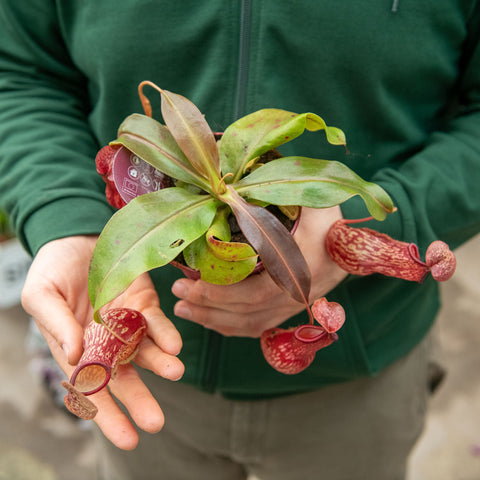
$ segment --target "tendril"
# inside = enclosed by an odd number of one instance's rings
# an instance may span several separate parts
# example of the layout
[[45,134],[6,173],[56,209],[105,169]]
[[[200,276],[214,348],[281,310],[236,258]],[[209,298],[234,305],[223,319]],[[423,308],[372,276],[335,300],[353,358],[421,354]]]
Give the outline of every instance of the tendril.
[[146,116],[152,117],[152,110],[151,103],[143,92],[143,88],[148,85],[156,90],[160,93],[162,93],[162,89],[152,82],[147,80],[141,82],[138,86],[138,94],[143,108]]

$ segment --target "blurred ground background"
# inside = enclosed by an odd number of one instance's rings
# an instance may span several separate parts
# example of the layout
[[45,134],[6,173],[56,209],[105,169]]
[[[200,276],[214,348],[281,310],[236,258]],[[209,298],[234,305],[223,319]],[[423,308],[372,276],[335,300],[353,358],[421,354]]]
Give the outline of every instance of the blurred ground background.
[[[436,355],[448,370],[447,377],[431,400],[430,411],[424,433],[411,457],[408,480],[480,480],[480,313],[479,309],[480,291],[480,238],[476,238],[457,251],[458,269],[453,279],[442,286],[444,297],[443,308],[438,322]],[[39,378],[38,370],[43,367],[33,362],[30,353],[37,347],[26,341],[30,320],[17,304],[0,310],[0,480],[66,480],[95,479],[93,464],[94,455],[87,422],[78,421],[59,409]]]

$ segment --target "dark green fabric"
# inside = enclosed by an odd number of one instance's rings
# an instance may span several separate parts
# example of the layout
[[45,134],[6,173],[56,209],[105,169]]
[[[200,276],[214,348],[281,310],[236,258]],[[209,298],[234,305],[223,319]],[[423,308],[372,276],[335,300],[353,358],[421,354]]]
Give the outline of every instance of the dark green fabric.
[[[401,240],[418,243],[422,256],[431,240],[442,239],[455,248],[480,231],[480,50],[473,26],[479,24],[477,0],[399,1],[395,10],[390,0],[364,2],[329,0],[321,2],[257,0],[165,1],[5,0],[0,3],[0,207],[8,211],[20,240],[33,255],[47,241],[71,235],[99,232],[113,212],[104,199],[104,184],[93,168],[96,149],[116,137],[116,128],[127,114],[142,111],[136,92],[138,82],[148,79],[167,89],[187,96],[201,108],[213,130],[220,131],[239,116],[264,107],[320,114],[329,125],[341,127],[347,135],[348,153],[340,147],[327,147],[322,133],[309,133],[282,148],[284,154],[341,159],[363,177],[378,183],[391,195],[398,210],[383,222],[371,222],[367,225]],[[410,350],[429,331],[439,306],[438,287],[430,278],[422,285],[376,276],[361,279],[351,277],[327,296],[345,306],[348,318],[337,343],[319,353],[312,367],[297,376],[287,377],[272,370],[263,359],[257,339],[225,338],[183,320],[175,319],[185,343],[182,356],[187,368],[184,381],[233,396],[263,396],[289,393],[375,373]],[[174,301],[169,285],[180,274],[170,267],[153,273],[164,309],[171,318]],[[345,218],[360,218],[367,213],[356,197],[342,205]],[[158,97],[151,92],[154,116],[161,120]],[[305,320],[302,316],[290,320],[291,325]]]

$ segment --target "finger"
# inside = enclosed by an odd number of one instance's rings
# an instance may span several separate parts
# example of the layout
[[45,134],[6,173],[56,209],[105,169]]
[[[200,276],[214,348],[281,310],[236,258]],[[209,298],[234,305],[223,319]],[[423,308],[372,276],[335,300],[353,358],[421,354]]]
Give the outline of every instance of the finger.
[[42,325],[37,323],[40,332],[46,341],[51,353],[55,360],[69,378],[75,367],[71,365],[68,362],[67,356],[64,350],[60,346],[57,342],[47,331],[43,329]]
[[[32,315],[44,336],[47,334],[53,339],[64,352],[68,362],[72,365],[77,364],[83,352],[83,328],[78,322],[63,298],[59,294],[46,291],[39,291],[35,296],[24,290],[25,294],[22,291],[22,305],[26,312]],[[41,298],[42,300],[30,301],[34,298]]]
[[238,314],[234,316],[237,319],[236,324],[232,319],[233,315],[225,310],[217,309],[210,307],[202,307],[183,301],[178,301],[174,308],[174,312],[178,317],[186,319],[203,326],[208,329],[217,331],[218,332],[225,336],[242,336],[240,325],[244,328],[243,321],[238,320]]
[[113,399],[107,389],[103,390],[89,397],[98,408],[98,412],[95,418],[95,421],[104,434],[114,445],[123,450],[132,450],[137,446],[139,438],[136,430],[128,418]]
[[160,407],[148,389],[145,385],[132,365],[123,365],[118,368],[117,373],[114,379],[110,381],[109,387],[111,391],[120,402],[125,406],[136,425],[143,430],[150,433],[156,433],[162,429],[165,421],[163,413]]
[[246,318],[250,315],[258,316],[265,312],[271,311],[274,301],[269,304],[264,304],[248,305],[244,304],[218,305],[206,306],[193,303],[187,300],[180,300],[175,304],[174,309],[175,315],[181,318],[199,323],[205,326],[210,326],[217,323],[213,320],[220,317],[224,322],[233,323],[238,322],[242,319]]
[[[175,305],[174,311],[176,315],[201,325],[207,328],[218,332],[225,336],[237,336],[258,338],[271,322],[275,324],[281,323],[284,318],[275,314],[275,310],[271,308],[255,312],[255,314],[233,312],[222,309],[209,307],[203,307],[181,301]],[[183,317],[186,310],[190,313]]]
[[167,379],[175,381],[180,379],[183,375],[185,370],[184,364],[175,356],[173,356],[162,351],[151,339],[147,338],[142,343],[138,353],[135,358],[135,363],[141,367],[151,371],[157,375]]
[[222,305],[231,310],[242,311],[246,312],[255,310],[254,306],[272,301],[272,298],[276,297],[284,293],[273,281],[267,273],[264,272],[258,275],[254,275],[234,285],[216,285],[210,284],[201,280],[195,281],[184,279],[177,280],[172,287],[172,292],[179,298],[198,305],[208,307],[217,307]]
[[[106,437],[115,445],[119,448],[125,450],[131,450],[135,448],[138,442],[138,434],[128,418],[122,411],[113,399],[106,387],[99,392],[89,397],[99,410],[95,417],[95,421]],[[52,353],[55,359],[64,370],[69,378],[74,369],[65,364],[64,359],[64,354],[55,341],[48,333],[44,336],[49,344],[49,347],[52,342]]]
[[[95,417],[95,421],[106,437],[116,446],[124,450],[131,450],[135,448],[138,442],[138,434],[128,418],[121,410],[111,396],[107,388],[105,388],[88,398],[98,407],[98,412]],[[45,337],[51,349],[53,356],[65,372],[68,378],[72,373],[74,368],[65,364],[65,357],[64,353],[53,338],[46,332]]]
[[161,349],[165,352],[174,355],[178,355],[182,347],[182,340],[179,333],[173,324],[164,314],[160,307],[157,293],[148,274],[143,274],[134,281],[124,293],[112,302],[112,305],[120,307],[126,306],[140,311],[145,317],[148,323],[148,334]]
[[148,309],[145,309],[143,313],[147,319],[148,325],[148,335],[159,348],[164,352],[171,355],[178,355],[180,352],[183,344],[180,334],[174,325],[163,313],[159,308],[152,308]]

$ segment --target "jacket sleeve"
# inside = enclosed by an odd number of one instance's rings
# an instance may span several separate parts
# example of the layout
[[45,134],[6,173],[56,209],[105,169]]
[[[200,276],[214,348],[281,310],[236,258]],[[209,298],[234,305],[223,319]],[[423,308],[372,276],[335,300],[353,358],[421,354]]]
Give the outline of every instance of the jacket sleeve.
[[75,67],[66,50],[57,21],[54,1],[5,1],[0,2],[0,207],[7,212],[17,235],[30,253],[35,254],[42,245],[53,239],[74,235],[99,233],[113,212],[104,199],[104,186],[94,167],[94,157],[98,147],[88,123],[89,106],[87,82]]
[[[469,22],[470,33],[459,68],[458,81],[449,103],[456,105],[443,127],[431,133],[423,148],[397,168],[385,168],[378,170],[371,180],[382,186],[391,196],[398,211],[389,215],[384,222],[368,222],[370,227],[388,234],[400,240],[416,242],[423,251],[433,240],[440,239],[448,243],[451,248],[456,248],[480,232],[480,8],[478,5]],[[367,215],[359,201],[352,201],[344,204],[342,208],[345,218],[361,218]]]

